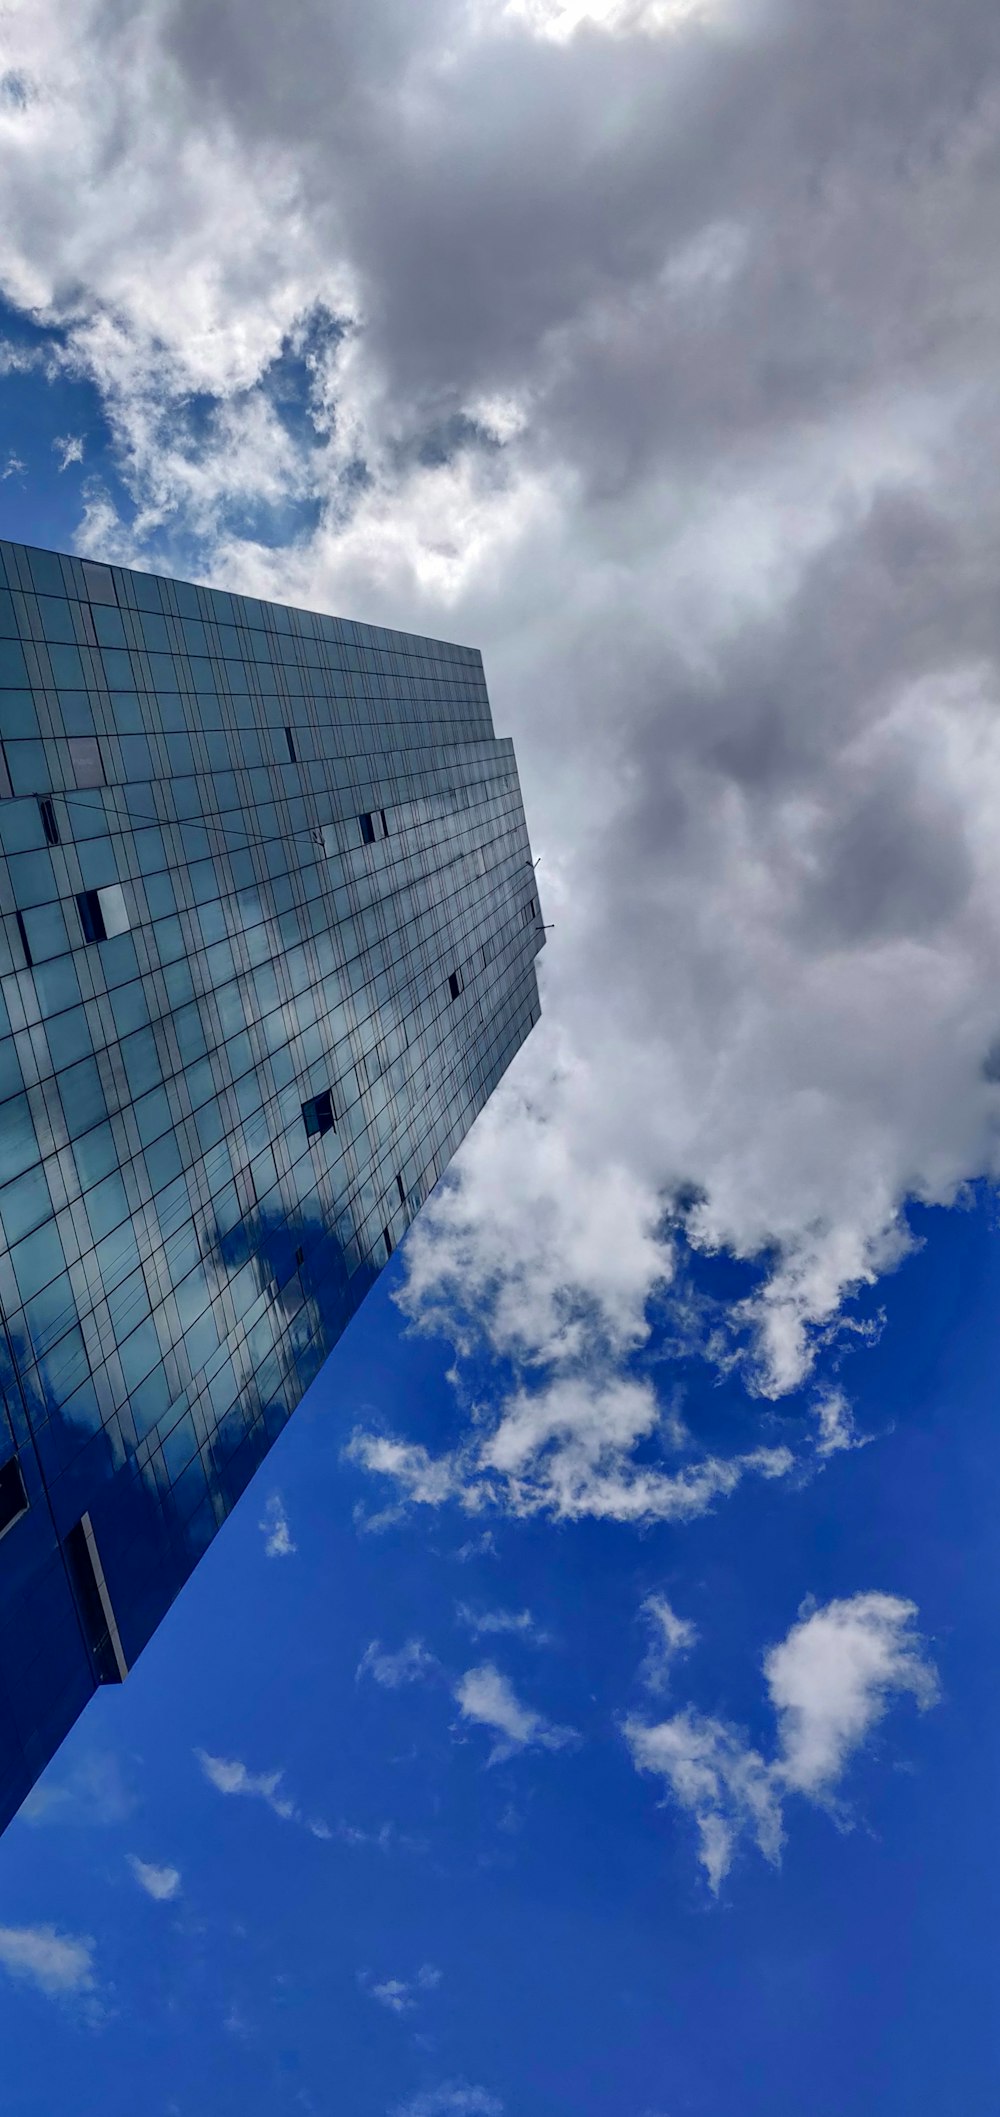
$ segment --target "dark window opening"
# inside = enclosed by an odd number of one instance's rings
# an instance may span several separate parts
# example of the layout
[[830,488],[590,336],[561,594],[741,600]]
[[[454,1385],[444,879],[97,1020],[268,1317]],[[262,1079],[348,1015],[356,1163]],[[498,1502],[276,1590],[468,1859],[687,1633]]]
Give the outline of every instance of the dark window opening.
[[387,1227],[383,1229],[383,1237],[386,1253],[386,1261],[390,1258],[393,1252],[393,1243],[389,1229]]
[[464,982],[461,969],[449,973],[449,990],[452,1000],[457,1000],[464,988]]
[[14,1456],[0,1468],[0,1537],[28,1510],[28,1500],[18,1459]]
[[30,968],[34,965],[23,916],[20,910],[15,910],[14,915],[25,960],[26,966]]
[[49,798],[43,798],[38,801],[41,820],[46,841],[49,846],[54,846],[61,842],[53,804]]
[[370,844],[375,842],[375,831],[373,815],[369,812],[364,812],[358,817],[363,844]]
[[406,1200],[406,1193],[401,1173],[397,1173],[396,1181],[400,1204],[405,1206]]
[[382,830],[382,835],[387,838],[389,834],[389,830],[385,808],[380,810],[380,815]]
[[64,1544],[83,1629],[94,1663],[99,1683],[121,1682],[125,1671],[120,1644],[113,1636],[109,1601],[88,1517],[84,1516],[67,1535]]
[[98,889],[78,893],[76,899],[85,941],[89,945],[99,943],[108,938]]
[[335,1123],[331,1092],[327,1090],[302,1104],[302,1113],[307,1137],[319,1136],[335,1129]]
[[297,1268],[301,1268],[304,1262],[304,1249],[300,1245],[295,1252],[295,1262]]
[[295,745],[292,731],[288,726],[284,730],[289,759],[293,763],[297,761]]

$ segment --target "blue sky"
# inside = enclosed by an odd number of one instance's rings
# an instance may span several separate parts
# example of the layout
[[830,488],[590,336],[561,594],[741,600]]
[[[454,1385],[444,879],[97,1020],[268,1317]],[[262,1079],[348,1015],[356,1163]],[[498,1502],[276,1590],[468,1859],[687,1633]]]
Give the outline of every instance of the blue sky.
[[[860,1428],[877,1436],[792,1492],[782,1480],[680,1528],[471,1520],[451,1506],[360,1534],[355,1513],[372,1495],[343,1455],[344,1436],[377,1408],[402,1435],[434,1439],[454,1420],[440,1343],[404,1335],[387,1274],[126,1686],[97,1700],[0,1849],[4,1923],[90,1937],[89,1975],[60,1994],[8,1979],[2,1992],[8,2108],[33,2117],[70,2097],[83,2112],[260,2110],[486,2110],[675,2113],[987,2111],[995,2094],[998,2049],[990,1994],[998,1845],[993,1793],[1000,1715],[991,1674],[996,1557],[995,1317],[1000,1277],[993,1217],[986,1203],[960,1215],[926,1215],[925,1246],[881,1291],[886,1316],[877,1345],[848,1354]],[[806,1592],[823,1604],[862,1587],[913,1599],[942,1687],[934,1707],[898,1702],[837,1786],[836,1813],[790,1799],[780,1868],[743,1847],[715,1899],[696,1866],[693,1823],[632,1768],[622,1719],[688,1705],[742,1725],[764,1751],[774,1745],[761,1650],[786,1634]],[[456,1685],[485,1660],[502,1672],[520,1700],[578,1738],[552,1750],[527,1746],[490,1765],[492,1735],[457,1710]],[[664,1693],[651,1693],[640,1675],[652,1635],[641,1605],[662,1594],[701,1634]],[[243,1766],[259,1790],[220,1792],[198,1757]],[[682,1376],[695,1423],[708,1388],[691,1363]]]
[[550,2117],[993,2117],[1000,2093],[995,2007],[998,1178],[1000,1174],[1000,503],[995,250],[1000,19],[987,0],[874,0],[833,20],[822,0],[366,0],[365,6],[164,0],[124,13],[110,0],[16,0],[0,69],[0,533],[482,646],[498,732],[514,736],[546,922],[541,1022],[403,1248],[124,1688],[97,1699],[0,1847],[0,2023],[11,2117],[219,2117]]

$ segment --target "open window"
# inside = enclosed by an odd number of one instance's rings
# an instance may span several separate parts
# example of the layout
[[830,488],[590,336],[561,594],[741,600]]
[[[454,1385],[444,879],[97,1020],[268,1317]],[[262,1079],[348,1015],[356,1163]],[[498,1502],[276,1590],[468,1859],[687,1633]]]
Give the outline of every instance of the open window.
[[450,996],[453,1001],[457,1000],[464,989],[464,981],[461,969],[456,969],[450,973],[448,982]]
[[85,941],[91,946],[129,930],[130,924],[124,893],[120,884],[111,884],[98,889],[78,893],[76,899]]
[[328,1088],[316,1096],[302,1103],[302,1115],[307,1136],[313,1139],[335,1129],[335,1122],[331,1092]]

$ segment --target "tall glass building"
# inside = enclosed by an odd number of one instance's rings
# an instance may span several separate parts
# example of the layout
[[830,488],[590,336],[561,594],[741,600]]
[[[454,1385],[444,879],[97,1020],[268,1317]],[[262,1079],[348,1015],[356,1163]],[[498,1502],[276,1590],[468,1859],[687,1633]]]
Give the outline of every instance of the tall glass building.
[[511,742],[495,738],[479,652],[47,552],[0,543],[0,1828],[11,1816],[98,1684],[123,1678],[244,1488],[538,1016],[535,959],[543,933]]

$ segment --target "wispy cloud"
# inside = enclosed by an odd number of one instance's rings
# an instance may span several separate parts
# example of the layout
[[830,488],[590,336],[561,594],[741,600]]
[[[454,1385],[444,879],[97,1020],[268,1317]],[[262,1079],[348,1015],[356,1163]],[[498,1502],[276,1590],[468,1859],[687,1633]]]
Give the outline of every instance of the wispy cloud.
[[494,1664],[486,1663],[465,1672],[456,1686],[454,1694],[463,1718],[492,1730],[496,1738],[488,1759],[490,1765],[498,1763],[529,1747],[539,1747],[551,1750],[562,1749],[580,1740],[576,1730],[549,1722],[542,1714],[522,1703],[517,1697],[510,1682]]
[[837,1789],[849,1763],[896,1696],[910,1694],[922,1710],[933,1704],[938,1695],[936,1674],[915,1626],[917,1612],[912,1602],[873,1591],[805,1610],[784,1640],[765,1655],[764,1676],[771,1705],[777,1716],[777,1740],[770,1761],[734,1726],[688,1709],[654,1725],[630,1717],[624,1730],[636,1767],[663,1779],[673,1801],[694,1818],[699,1836],[699,1857],[711,1889],[717,1894],[741,1838],[748,1837],[771,1863],[779,1863],[784,1837],[784,1803],[795,1792],[843,1817]]
[[67,1935],[48,1924],[32,1927],[0,1927],[0,1965],[13,1978],[31,1983],[45,1993],[57,1997],[92,1995],[97,1990],[94,1969],[94,1942],[90,1937]]
[[398,2014],[412,2011],[421,1999],[441,1984],[442,1973],[436,1966],[425,1962],[410,1979],[389,1978],[377,1981],[367,1972],[360,1972],[358,1981],[363,1991],[389,2011]]
[[460,1601],[456,1606],[456,1620],[475,1638],[500,1635],[516,1636],[539,1646],[551,1643],[551,1635],[538,1624],[529,1608],[516,1612],[503,1609],[477,1610]]
[[181,1889],[181,1876],[179,1870],[171,1866],[162,1866],[146,1862],[137,1856],[129,1853],[128,1862],[136,1882],[150,1897],[159,1902],[170,1901],[179,1896]]
[[112,1826],[127,1820],[139,1805],[137,1793],[127,1780],[119,1760],[113,1753],[95,1752],[84,1757],[61,1777],[58,1761],[32,1789],[20,1811],[22,1819],[34,1825],[68,1824],[101,1827]]
[[328,1840],[333,1834],[330,1827],[323,1819],[309,1818],[283,1789],[284,1771],[253,1772],[242,1761],[217,1757],[198,1748],[194,1753],[207,1780],[217,1791],[226,1796],[243,1796],[262,1801],[280,1820],[298,1823],[317,1839]]
[[82,463],[84,454],[84,437],[80,435],[64,435],[53,439],[52,446],[59,458],[58,467],[59,473],[63,472],[74,463]]
[[679,1616],[664,1595],[655,1593],[647,1597],[641,1606],[641,1613],[649,1624],[651,1635],[650,1644],[639,1671],[640,1678],[651,1691],[662,1691],[667,1688],[675,1661],[690,1650],[697,1639],[697,1629],[693,1623]]
[[[357,1430],[347,1445],[346,1457],[366,1471],[391,1480],[405,1505],[437,1507],[451,1501],[472,1514],[492,1505],[521,1517],[545,1515],[557,1520],[606,1519],[637,1525],[694,1519],[734,1492],[748,1475],[772,1479],[788,1476],[796,1462],[788,1446],[762,1446],[728,1457],[698,1454],[676,1416],[665,1412],[650,1381],[609,1374],[601,1378],[557,1378],[541,1388],[521,1389],[503,1404],[494,1424],[451,1452],[434,1459],[422,1445]],[[653,1440],[681,1458],[672,1469],[638,1459],[639,1448]]]
[[396,2106],[392,2117],[503,2117],[503,2103],[481,2087],[459,2082],[449,2082],[423,2091],[405,2103]]
[[414,1637],[405,1642],[403,1646],[394,1652],[384,1650],[379,1639],[372,1640],[361,1657],[356,1672],[356,1681],[366,1675],[385,1689],[396,1689],[423,1680],[438,1669],[439,1664],[420,1639]]
[[265,1537],[265,1553],[270,1559],[294,1555],[298,1549],[293,1539],[281,1495],[276,1492],[269,1496],[258,1525]]

